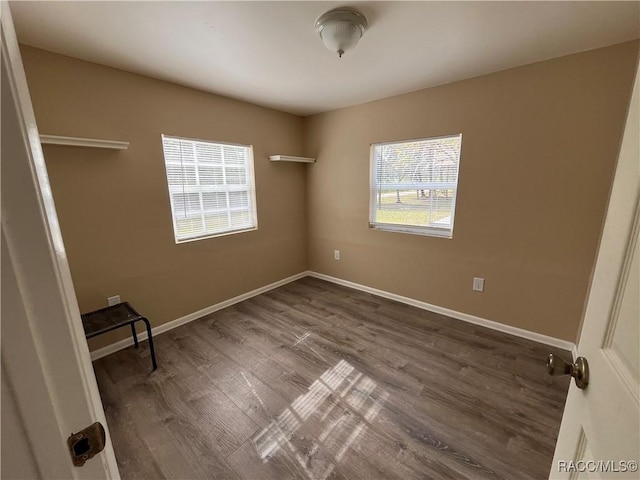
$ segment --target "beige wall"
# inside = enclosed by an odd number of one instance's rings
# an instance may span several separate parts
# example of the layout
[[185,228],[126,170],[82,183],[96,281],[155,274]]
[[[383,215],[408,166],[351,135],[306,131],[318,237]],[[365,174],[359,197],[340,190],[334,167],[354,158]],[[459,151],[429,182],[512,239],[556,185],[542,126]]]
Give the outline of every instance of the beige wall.
[[[637,41],[531,65],[314,116],[305,120],[306,154],[318,158],[307,174],[309,269],[451,309],[574,342],[582,314],[625,119],[638,52]],[[461,133],[463,140],[454,239],[446,239],[369,230],[369,147],[371,143]],[[473,276],[486,278],[484,294],[471,291]],[[333,260],[333,249],[341,249],[341,261]]]
[[[118,293],[150,318],[155,326],[294,274],[309,269],[470,314],[574,342],[582,313],[625,117],[638,50],[637,41],[510,70],[306,118],[298,117],[28,47],[22,52],[40,133],[131,141],[128,151],[115,151],[49,146],[44,149],[81,312],[106,306],[106,297]],[[259,231],[175,245],[173,236],[160,137],[161,133],[254,145]],[[464,133],[454,239],[445,239],[368,230],[369,150],[370,143],[459,133]],[[309,165],[270,163],[266,156],[278,153],[316,155],[317,163]],[[93,349],[127,335],[123,332],[89,342]],[[485,293],[471,292],[472,277],[486,278]],[[341,249],[341,261],[333,261],[333,249]]]
[[[84,312],[106,306],[106,297],[117,294],[129,301],[157,326],[214,304],[305,270],[307,265],[305,203],[305,165],[268,162],[268,154],[302,154],[302,118],[141,76],[28,47],[22,47],[23,59],[40,133],[47,134],[130,141],[129,150],[119,151],[53,146],[43,147],[80,308]],[[161,133],[188,137],[254,145],[259,230],[251,232],[176,245],[174,241],[161,142]],[[94,348],[128,335],[124,332],[95,339],[89,345]]]

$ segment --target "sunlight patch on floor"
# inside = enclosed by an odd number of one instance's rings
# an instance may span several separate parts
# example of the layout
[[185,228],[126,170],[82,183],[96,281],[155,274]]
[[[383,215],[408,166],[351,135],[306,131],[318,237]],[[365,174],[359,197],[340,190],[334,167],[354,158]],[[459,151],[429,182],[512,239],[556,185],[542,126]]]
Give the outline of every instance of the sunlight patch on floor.
[[[358,439],[367,429],[367,424],[375,419],[389,395],[386,391],[380,389],[372,379],[358,371],[347,361],[341,360],[312,383],[307,392],[297,398],[252,439],[259,457],[265,464],[283,449],[292,455],[310,480],[325,480],[350,449],[357,444]],[[299,451],[292,442],[295,432],[311,421],[319,422],[323,428],[317,438],[313,438],[311,447],[304,452]],[[307,336],[303,336],[298,340],[303,341]],[[331,414],[338,407],[338,413]]]

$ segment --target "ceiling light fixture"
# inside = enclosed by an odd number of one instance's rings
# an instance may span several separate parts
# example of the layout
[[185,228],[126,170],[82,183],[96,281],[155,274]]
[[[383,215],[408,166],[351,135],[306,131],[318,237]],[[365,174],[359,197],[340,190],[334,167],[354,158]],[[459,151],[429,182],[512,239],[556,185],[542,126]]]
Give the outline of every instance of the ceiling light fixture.
[[359,41],[368,25],[366,18],[359,12],[351,8],[343,7],[328,11],[318,18],[315,23],[315,28],[322,40],[324,44],[328,49],[338,53],[340,58],[347,51],[353,49]]

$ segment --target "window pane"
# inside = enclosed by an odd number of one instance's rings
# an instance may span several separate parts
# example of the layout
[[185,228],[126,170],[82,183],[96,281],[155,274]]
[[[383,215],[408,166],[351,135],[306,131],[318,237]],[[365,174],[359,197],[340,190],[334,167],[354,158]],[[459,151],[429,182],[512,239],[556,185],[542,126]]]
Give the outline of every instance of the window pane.
[[187,215],[195,213],[199,213],[202,210],[200,202],[200,193],[188,193],[184,195],[185,201],[185,207]]
[[227,211],[223,213],[211,213],[205,215],[205,220],[208,232],[209,231],[215,230],[224,231],[228,230],[229,224]]
[[195,162],[194,144],[192,142],[181,140],[179,147],[179,152],[182,163],[191,163]]
[[176,227],[177,233],[183,238],[187,238],[191,237],[196,236],[203,233],[204,231],[203,225],[201,217],[197,217],[195,218],[184,218],[176,219]]
[[249,208],[249,199],[248,192],[244,191],[229,192],[229,205],[231,209],[244,208]]
[[256,227],[256,215],[253,207],[255,193],[252,172],[252,158],[251,147],[239,145],[231,145],[173,137],[163,136],[162,140],[174,227],[176,241],[187,240]]
[[180,140],[167,138],[163,145],[165,159],[168,163],[168,161],[175,161],[181,163],[180,146]]
[[198,169],[200,185],[224,185],[223,169],[221,166],[205,165],[199,165]]
[[225,164],[230,165],[244,165],[246,162],[246,156],[243,150],[243,147],[239,147],[226,145],[224,148],[224,152]]
[[452,194],[453,190],[427,190],[417,189],[415,190],[376,190],[379,194],[376,200],[376,220],[381,223],[386,223],[413,226],[451,227]]
[[174,216],[182,215],[183,217],[186,213],[185,206],[185,197],[184,193],[171,194],[171,199]]
[[415,233],[451,236],[452,233],[461,143],[461,135],[422,140],[372,145],[371,219],[371,227],[393,230],[403,230]]
[[182,169],[181,164],[167,164],[166,166],[167,170],[167,174],[168,180],[169,185],[182,185]]
[[245,185],[247,182],[247,173],[245,167],[226,167],[225,170],[227,183],[231,185]]
[[247,210],[243,211],[233,211],[230,215],[231,219],[231,223],[234,227],[236,229],[248,228],[251,224],[252,218],[250,212]]
[[227,209],[226,192],[203,192],[203,198],[204,210],[207,211],[225,209]]
[[197,185],[196,176],[196,170],[195,165],[189,165],[183,164],[182,169],[182,180],[183,184],[191,186],[193,185]]
[[199,163],[222,163],[222,149],[220,145],[211,144],[202,142],[199,142],[195,144],[196,150],[197,159]]

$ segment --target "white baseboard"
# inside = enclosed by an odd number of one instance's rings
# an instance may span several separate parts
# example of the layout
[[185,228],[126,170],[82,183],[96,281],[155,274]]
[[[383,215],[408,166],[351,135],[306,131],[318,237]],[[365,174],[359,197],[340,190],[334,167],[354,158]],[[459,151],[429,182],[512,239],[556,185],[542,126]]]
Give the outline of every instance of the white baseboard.
[[[259,288],[197,311],[174,320],[152,328],[152,335],[157,335],[212,313],[266,292],[309,275],[309,271],[305,271]],[[92,361],[103,357],[128,347],[134,344],[133,338],[128,338],[114,343],[102,348],[90,352]],[[146,340],[148,336],[145,330],[137,335],[139,341]]]
[[[479,317],[413,299],[335,277],[311,271],[305,271],[205,308],[177,319],[152,328],[152,334],[157,335],[212,313],[279,287],[304,277],[309,276],[366,292],[433,312],[509,334],[568,351],[572,353],[574,360],[577,356],[577,351],[574,343]],[[95,360],[133,345],[133,338],[127,338],[91,352],[91,359]],[[138,334],[138,339],[142,341],[147,339],[146,331]]]
[[575,344],[571,342],[497,322],[424,302],[367,286],[316,272],[309,271],[307,275],[320,279],[344,286],[352,288],[386,298],[450,317],[498,331],[562,349],[571,352],[575,351]]

